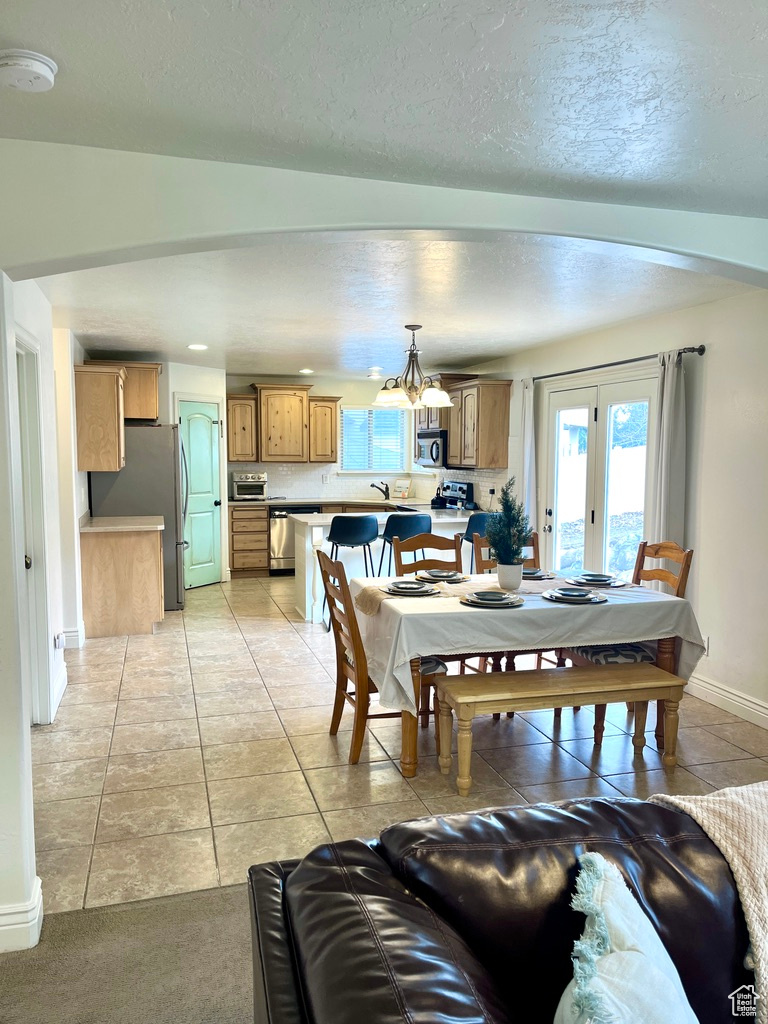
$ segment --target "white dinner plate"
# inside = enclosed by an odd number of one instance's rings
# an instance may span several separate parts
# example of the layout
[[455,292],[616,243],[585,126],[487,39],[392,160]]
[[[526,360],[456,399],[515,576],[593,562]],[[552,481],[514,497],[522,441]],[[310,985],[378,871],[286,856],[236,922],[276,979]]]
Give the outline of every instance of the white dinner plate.
[[578,598],[560,595],[556,590],[550,590],[541,594],[544,598],[555,603],[559,603],[575,605],[589,605],[607,602],[607,598],[604,594],[584,592],[584,596]]

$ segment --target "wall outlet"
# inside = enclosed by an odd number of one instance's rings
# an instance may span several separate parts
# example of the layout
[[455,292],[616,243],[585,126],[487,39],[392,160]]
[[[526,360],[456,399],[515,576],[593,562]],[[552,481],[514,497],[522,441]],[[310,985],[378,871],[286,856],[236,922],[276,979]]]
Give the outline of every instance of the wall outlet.
[[325,485],[329,484],[330,479],[330,475],[328,474],[322,474],[322,483]]

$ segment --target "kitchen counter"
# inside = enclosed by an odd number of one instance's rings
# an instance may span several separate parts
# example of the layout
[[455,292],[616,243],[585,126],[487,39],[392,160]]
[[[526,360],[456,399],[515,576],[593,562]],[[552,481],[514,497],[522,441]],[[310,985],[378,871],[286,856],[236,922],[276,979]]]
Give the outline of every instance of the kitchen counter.
[[[458,527],[464,527],[468,523],[471,513],[463,511],[457,512],[446,510],[432,510],[428,508],[412,513],[400,513],[404,514],[422,514],[426,512],[431,515],[433,523],[445,523],[452,524]],[[313,514],[292,514],[288,518],[295,521],[315,527],[327,527],[339,513],[331,514],[317,513]],[[381,526],[391,513],[391,509],[382,509],[382,512],[370,513],[346,513],[350,515],[375,515]]]
[[113,517],[100,517],[90,518],[80,526],[80,533],[131,533],[164,531],[164,518],[160,516],[115,516]]
[[164,619],[164,589],[162,545],[164,520],[162,516],[93,517],[81,526],[80,533],[84,625],[86,638],[154,633],[154,624]]
[[[330,525],[335,516],[331,514],[294,514],[287,518],[293,522],[295,534],[295,591],[296,609],[306,621],[320,622],[323,593],[316,552],[319,548],[330,555],[330,547],[327,540]],[[451,539],[455,534],[464,532],[471,513],[465,511],[431,510],[433,533]],[[366,575],[361,548],[340,550],[340,560],[344,563],[348,579]],[[383,543],[377,539],[371,545],[374,569],[378,569],[382,553]],[[368,514],[375,515],[381,528],[392,510],[385,507],[380,512]],[[465,571],[469,568],[471,546],[463,543],[463,560]],[[388,575],[388,556],[391,550],[388,544],[384,553],[383,572]]]
[[429,510],[430,506],[430,500],[418,500],[391,498],[387,500],[374,497],[370,498],[351,499],[342,497],[276,498],[263,501],[236,501],[229,497],[229,503],[235,507],[250,505],[258,507],[265,506],[269,507],[292,506],[306,504],[312,505],[373,506],[379,506],[384,510],[394,511],[397,506],[407,506],[421,511],[422,509]]

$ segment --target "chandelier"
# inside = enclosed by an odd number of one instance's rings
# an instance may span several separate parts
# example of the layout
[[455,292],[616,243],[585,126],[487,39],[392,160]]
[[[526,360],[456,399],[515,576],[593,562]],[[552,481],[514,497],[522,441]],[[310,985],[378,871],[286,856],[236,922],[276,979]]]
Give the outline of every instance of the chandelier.
[[452,404],[448,395],[433,378],[424,374],[419,363],[420,350],[416,348],[415,333],[422,325],[405,325],[405,329],[412,332],[411,344],[407,352],[407,364],[399,377],[388,379],[374,400],[374,405],[390,408],[450,408]]

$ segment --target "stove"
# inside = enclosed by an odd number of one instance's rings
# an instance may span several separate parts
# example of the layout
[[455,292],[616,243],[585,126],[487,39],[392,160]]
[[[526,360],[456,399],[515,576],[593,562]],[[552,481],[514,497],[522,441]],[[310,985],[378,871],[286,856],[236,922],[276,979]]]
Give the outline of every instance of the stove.
[[454,481],[445,480],[440,490],[440,495],[444,500],[446,509],[462,509],[468,506],[474,507],[474,487],[472,482]]

